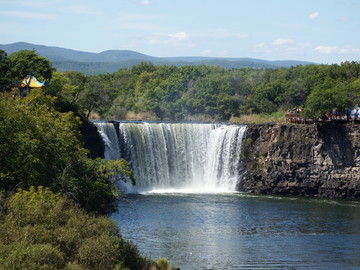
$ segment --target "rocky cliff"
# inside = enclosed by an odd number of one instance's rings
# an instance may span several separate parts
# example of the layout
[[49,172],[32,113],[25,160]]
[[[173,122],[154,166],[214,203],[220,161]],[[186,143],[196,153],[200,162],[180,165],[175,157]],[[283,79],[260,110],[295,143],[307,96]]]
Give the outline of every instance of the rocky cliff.
[[238,186],[239,191],[267,194],[311,196],[358,199],[360,198],[360,125],[341,124],[317,125],[282,125],[268,124],[266,125],[249,125],[247,131],[242,152],[244,175]]
[[82,125],[80,131],[83,135],[83,139],[84,147],[89,150],[88,157],[94,159],[100,157],[100,158],[104,158],[104,145],[101,136],[98,132],[96,126],[92,123],[85,119],[81,119],[82,123]]

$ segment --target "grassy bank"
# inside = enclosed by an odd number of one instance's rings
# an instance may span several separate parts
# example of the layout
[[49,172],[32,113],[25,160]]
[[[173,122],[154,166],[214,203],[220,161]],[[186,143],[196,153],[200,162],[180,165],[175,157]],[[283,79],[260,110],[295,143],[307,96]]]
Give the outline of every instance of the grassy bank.
[[239,117],[232,117],[229,121],[230,123],[237,124],[253,124],[274,123],[279,123],[281,124],[286,123],[286,112],[281,110],[270,114],[244,114]]

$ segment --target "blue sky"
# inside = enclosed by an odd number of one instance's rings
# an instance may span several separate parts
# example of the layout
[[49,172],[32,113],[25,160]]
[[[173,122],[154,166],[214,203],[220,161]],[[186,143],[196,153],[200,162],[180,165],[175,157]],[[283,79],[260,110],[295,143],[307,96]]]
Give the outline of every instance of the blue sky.
[[360,0],[189,0],[0,0],[0,44],[7,44],[21,41],[38,44],[92,52],[99,52],[110,49],[131,50],[158,57],[180,56],[247,57],[271,60],[302,60],[320,63],[339,63],[343,61],[360,61]]

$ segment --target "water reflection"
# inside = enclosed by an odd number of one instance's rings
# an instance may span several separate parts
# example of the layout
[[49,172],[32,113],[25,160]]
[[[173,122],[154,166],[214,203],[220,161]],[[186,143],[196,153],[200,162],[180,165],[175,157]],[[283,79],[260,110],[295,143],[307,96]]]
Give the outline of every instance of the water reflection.
[[135,242],[144,254],[154,259],[165,256],[182,269],[345,269],[360,269],[360,261],[358,250],[360,246],[360,205],[355,202],[348,202],[293,198],[246,196],[241,194],[205,195],[178,195],[135,195],[127,198],[119,203],[119,212],[112,217],[120,224],[121,230],[126,237]]

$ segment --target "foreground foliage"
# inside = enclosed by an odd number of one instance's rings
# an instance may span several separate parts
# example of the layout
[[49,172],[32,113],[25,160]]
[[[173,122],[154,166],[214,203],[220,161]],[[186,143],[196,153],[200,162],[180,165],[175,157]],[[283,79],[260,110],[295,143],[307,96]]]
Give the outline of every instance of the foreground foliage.
[[87,159],[87,152],[83,147],[79,130],[80,122],[78,118],[74,116],[72,112],[60,113],[56,108],[56,98],[46,95],[40,90],[33,90],[28,98],[14,100],[5,94],[0,95],[0,192],[6,192],[13,191],[19,187],[26,189],[32,186],[45,186],[56,192],[60,192],[79,203],[86,210],[104,213],[111,212],[114,208],[119,193],[114,182],[122,180],[134,181],[130,168],[125,160],[113,161]]
[[139,255],[137,248],[121,237],[116,225],[108,217],[96,217],[87,213],[72,202],[57,194],[52,193],[48,188],[39,187],[37,188],[31,187],[29,191],[21,190],[11,197],[8,206],[8,214],[1,217],[0,230],[0,269],[8,270],[63,269],[83,270],[138,269],[145,269],[151,264],[146,259]]

